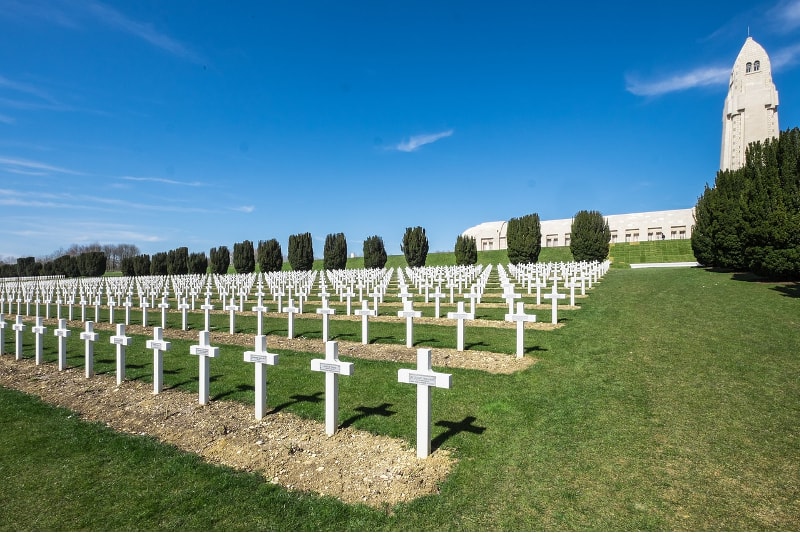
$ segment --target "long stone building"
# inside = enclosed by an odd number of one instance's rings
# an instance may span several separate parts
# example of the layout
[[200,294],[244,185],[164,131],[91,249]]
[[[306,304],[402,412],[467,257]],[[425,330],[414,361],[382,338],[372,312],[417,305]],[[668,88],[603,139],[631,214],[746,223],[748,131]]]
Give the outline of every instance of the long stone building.
[[724,104],[722,116],[722,137],[720,163],[720,170],[736,170],[744,165],[747,146],[753,142],[779,137],[778,110],[778,92],[772,80],[771,62],[764,48],[749,36],[737,57],[731,73],[728,93]]
[[[635,242],[668,239],[690,239],[692,226],[694,222],[694,208],[625,214],[606,216],[611,232],[611,243]],[[479,251],[507,249],[506,235],[507,229],[507,221],[484,222],[465,230],[462,235],[474,237]],[[569,246],[572,218],[541,221],[541,246],[546,247]]]

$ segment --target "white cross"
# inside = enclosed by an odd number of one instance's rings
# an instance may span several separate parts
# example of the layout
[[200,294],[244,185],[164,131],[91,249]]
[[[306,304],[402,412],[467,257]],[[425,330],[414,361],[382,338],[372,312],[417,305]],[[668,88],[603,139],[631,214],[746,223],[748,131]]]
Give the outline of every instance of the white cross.
[[210,310],[214,309],[214,306],[210,302],[210,297],[207,295],[205,299],[205,303],[199,307],[204,310],[205,326],[204,330],[209,331],[210,329]]
[[233,297],[232,297],[229,305],[225,306],[224,309],[230,311],[229,320],[229,333],[234,335],[235,331],[235,324],[236,320],[235,318],[235,314],[239,309],[234,301]]
[[43,335],[47,328],[43,324],[43,318],[39,317],[36,317],[36,325],[30,330],[36,334],[35,347],[35,361],[37,365],[43,364],[43,357],[42,353],[43,347]]
[[285,292],[281,290],[275,290],[277,291],[273,292],[273,298],[277,297],[277,313],[282,313],[283,308],[282,305],[282,297],[285,296]]
[[147,314],[148,304],[146,298],[146,297],[140,299],[140,302],[142,310],[142,326],[147,326],[148,321],[147,320]]
[[514,309],[514,300],[521,297],[521,293],[515,293],[513,284],[504,285],[505,291],[501,296],[506,299],[509,308],[507,313],[512,314]]
[[331,437],[334,434],[338,425],[338,375],[352,376],[354,364],[349,362],[341,362],[338,358],[338,343],[335,341],[329,341],[325,343],[326,351],[326,355],[325,359],[311,359],[311,370],[316,371],[325,372],[326,376],[325,401],[326,407],[326,416],[325,420],[326,434]]
[[402,298],[402,302],[404,305],[409,298],[413,298],[413,294],[409,292],[407,286],[402,286],[401,289],[400,293],[398,293],[398,297]]
[[541,289],[546,287],[548,285],[537,276],[535,281],[533,285],[536,289],[536,306],[541,305]]
[[551,299],[552,305],[552,310],[551,314],[552,320],[552,324],[557,324],[557,314],[558,300],[565,298],[566,295],[558,293],[554,282],[551,293],[543,295],[546,298]]
[[255,311],[257,314],[257,335],[259,336],[263,334],[262,321],[263,323],[263,313],[268,312],[268,307],[263,305],[263,300],[261,295],[259,295],[258,302],[257,306],[252,307],[252,311]]
[[16,351],[16,355],[15,360],[22,360],[23,338],[23,333],[26,327],[22,322],[21,315],[17,314],[16,317],[16,322],[12,326],[12,328],[15,332]]
[[115,304],[116,304],[112,296],[110,294],[108,299],[109,313],[109,324],[113,324],[114,308]]
[[58,328],[54,331],[54,335],[59,338],[58,341],[58,362],[59,370],[62,371],[66,369],[67,362],[66,351],[66,338],[71,335],[71,331],[67,329],[66,319],[58,319]]
[[441,286],[437,285],[436,292],[430,294],[435,300],[435,317],[439,319],[440,313],[440,299],[445,297],[446,295],[441,292]]
[[470,292],[463,294],[464,298],[470,298],[470,313],[473,314],[475,313],[475,309],[476,299],[480,298],[480,294],[477,290],[475,285],[473,285]]
[[346,315],[351,316],[351,299],[356,295],[350,286],[348,286],[345,292],[342,293],[341,296],[346,298]]
[[289,298],[289,306],[284,308],[284,312],[286,312],[288,317],[287,336],[288,339],[293,339],[294,331],[294,314],[298,313],[299,309],[293,305],[293,300]]
[[516,354],[517,358],[522,358],[524,355],[524,322],[536,322],[536,315],[524,314],[524,302],[518,302],[516,314],[510,313],[505,315],[505,320],[509,322],[516,322]]
[[376,287],[374,291],[368,294],[368,296],[373,297],[374,306],[373,309],[375,311],[375,315],[377,316],[379,312],[378,307],[379,299],[382,299],[383,295],[377,287]]
[[316,310],[316,313],[322,315],[323,341],[323,342],[327,342],[328,338],[329,316],[335,314],[335,310],[328,307],[327,302],[323,299],[323,307]]
[[431,415],[431,396],[430,387],[450,389],[453,375],[431,371],[431,349],[417,349],[417,370],[407,369],[398,369],[398,383],[417,384],[417,458],[425,458],[429,456],[431,447],[430,433]]
[[85,330],[79,334],[80,339],[85,341],[85,377],[90,378],[94,375],[93,366],[94,361],[93,350],[93,344],[99,339],[99,334],[93,331],[93,327],[94,323],[91,321],[85,321]]
[[162,297],[162,300],[158,307],[161,308],[161,328],[164,329],[166,328],[167,310],[169,309],[169,305],[166,295]]
[[244,352],[244,361],[255,364],[255,416],[258,420],[263,419],[266,412],[267,402],[267,378],[266,365],[277,365],[279,355],[267,352],[267,339],[265,335],[257,335],[255,338],[255,350]]
[[194,345],[190,346],[190,354],[195,355],[199,357],[199,404],[204,405],[208,403],[209,399],[209,386],[210,364],[210,359],[219,356],[219,347],[212,347],[210,344],[210,332],[206,330],[200,332],[199,339],[199,345]]
[[132,338],[125,335],[125,324],[116,324],[116,335],[110,338],[110,343],[116,345],[116,366],[117,364],[116,375],[117,385],[120,385],[125,379],[125,365],[126,351],[125,347],[129,345]]
[[447,318],[457,320],[457,351],[464,351],[464,320],[474,320],[474,313],[466,313],[464,309],[464,302],[460,300],[457,304],[457,312],[448,312]]
[[0,313],[0,355],[3,355],[5,352],[5,331],[7,324],[4,319],[3,313]]
[[187,331],[187,316],[190,306],[186,299],[186,297],[182,297],[182,300],[180,304],[178,304],[178,308],[181,312],[182,318],[182,330]]
[[421,311],[413,310],[413,302],[406,300],[404,303],[404,309],[397,312],[398,317],[406,317],[406,348],[413,348],[413,318],[421,317],[422,313]]
[[146,340],[146,348],[150,349],[154,351],[153,368],[153,393],[157,394],[161,392],[163,388],[163,351],[170,351],[171,342],[163,340],[163,329],[159,327],[153,327],[153,339]]
[[126,325],[130,324],[130,310],[132,306],[131,296],[129,295],[128,295],[124,303],[125,313],[125,323]]
[[570,290],[570,306],[574,307],[575,305],[575,290],[578,285],[574,278],[571,281],[567,282],[565,282],[564,286],[569,288]]
[[368,316],[375,316],[376,312],[372,309],[368,308],[366,300],[362,300],[362,308],[355,311],[355,315],[360,315],[362,318],[362,344],[365,345],[369,343],[368,334]]

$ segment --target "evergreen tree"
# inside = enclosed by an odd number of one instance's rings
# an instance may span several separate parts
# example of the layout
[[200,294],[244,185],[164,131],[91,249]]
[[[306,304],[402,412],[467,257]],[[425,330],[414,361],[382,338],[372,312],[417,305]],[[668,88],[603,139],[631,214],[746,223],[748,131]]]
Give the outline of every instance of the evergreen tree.
[[188,259],[187,265],[189,274],[205,274],[208,269],[208,258],[204,252],[200,252],[198,253],[190,253]]
[[323,266],[324,270],[336,270],[345,269],[347,260],[347,245],[345,236],[342,232],[335,234],[327,234],[324,247]]
[[570,248],[574,261],[604,261],[608,256],[611,233],[608,223],[599,211],[580,210],[575,216],[572,221],[570,239]]
[[180,247],[172,250],[167,253],[167,274],[174,275],[182,275],[188,273],[188,247]]
[[507,253],[509,262],[513,264],[536,263],[538,259],[541,248],[541,229],[539,215],[536,213],[531,214],[509,220],[507,228]]
[[279,242],[275,239],[271,239],[266,241],[259,241],[257,253],[257,257],[259,268],[261,273],[270,272],[276,272],[281,271],[283,264],[283,260],[282,251]]
[[706,184],[704,192],[698,199],[694,215],[695,224],[693,225],[691,239],[691,244],[695,258],[702,266],[711,266],[715,265],[715,253],[712,230],[713,228],[713,215],[711,207],[712,197],[715,191]]
[[221,247],[211,249],[209,255],[209,264],[211,272],[215,274],[226,274],[230,265],[230,252],[227,246],[219,246]]
[[35,276],[36,269],[35,266],[35,258],[31,256],[32,257],[25,257],[17,258],[17,276],[24,277]]
[[150,275],[164,275],[168,274],[168,252],[160,252],[152,255],[150,265]]
[[253,273],[255,270],[255,253],[252,241],[246,240],[240,243],[235,243],[233,249],[233,261],[234,267],[237,273]]
[[454,251],[457,265],[475,265],[477,262],[477,248],[476,239],[471,236],[459,235],[456,240]]
[[120,264],[120,268],[123,276],[135,276],[134,261],[134,257],[126,257],[121,259]]
[[404,254],[407,263],[409,267],[423,267],[425,264],[429,247],[427,236],[424,228],[418,226],[413,228],[407,227],[402,242],[401,249]]
[[133,257],[134,271],[136,276],[146,276],[150,274],[151,259],[149,254],[141,254]]
[[374,269],[372,268],[382,269],[385,267],[387,260],[387,256],[383,240],[378,236],[370,236],[364,241],[363,245],[364,267],[367,269]]
[[311,233],[307,233],[290,235],[288,245],[288,260],[293,270],[300,271],[307,271],[312,270],[314,258],[312,238]]

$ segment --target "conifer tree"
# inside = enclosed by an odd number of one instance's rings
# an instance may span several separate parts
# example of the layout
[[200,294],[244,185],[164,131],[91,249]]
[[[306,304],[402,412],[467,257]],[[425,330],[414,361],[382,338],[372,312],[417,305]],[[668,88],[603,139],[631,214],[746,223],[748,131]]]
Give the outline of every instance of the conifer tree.
[[372,268],[382,269],[385,267],[387,260],[387,256],[384,243],[381,237],[377,236],[369,236],[363,243],[363,247],[364,267],[367,269],[374,269]]
[[200,252],[198,253],[193,253],[189,254],[187,265],[188,269],[188,273],[193,274],[205,274],[208,269],[208,258],[204,252]]
[[152,255],[150,265],[150,275],[164,275],[168,274],[168,252],[160,252]]
[[534,213],[517,218],[513,218],[509,220],[507,228],[507,254],[510,263],[515,264],[536,263],[541,249],[541,228],[538,213]]
[[307,271],[312,270],[314,258],[312,238],[311,233],[307,233],[290,235],[288,246],[288,260],[293,270],[300,271]]
[[255,271],[255,253],[252,241],[246,240],[240,243],[235,243],[233,249],[233,265],[237,273],[251,273]]
[[423,267],[425,264],[429,247],[427,236],[424,228],[418,226],[413,228],[407,227],[402,242],[401,249],[404,254],[407,263],[409,267]]
[[471,236],[459,235],[456,240],[454,251],[457,265],[475,265],[477,262],[477,248],[476,239]]
[[608,223],[599,211],[580,210],[575,216],[572,221],[570,239],[570,248],[574,261],[603,261],[608,257],[611,233]]
[[180,247],[172,250],[167,253],[167,274],[174,275],[188,274],[188,247]]
[[281,270],[283,265],[283,258],[281,248],[279,242],[275,239],[271,239],[266,241],[259,241],[257,252],[257,261],[259,266],[260,272],[276,272]]
[[342,232],[335,234],[328,234],[324,245],[323,266],[324,270],[336,270],[345,269],[347,260],[347,245],[345,236]]
[[212,274],[226,274],[230,265],[230,252],[227,246],[219,246],[221,247],[211,249],[209,255],[209,266]]

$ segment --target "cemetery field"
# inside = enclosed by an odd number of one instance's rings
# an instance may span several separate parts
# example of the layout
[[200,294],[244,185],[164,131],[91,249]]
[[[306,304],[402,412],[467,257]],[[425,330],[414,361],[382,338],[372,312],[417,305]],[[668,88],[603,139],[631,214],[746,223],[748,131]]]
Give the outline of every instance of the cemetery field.
[[[456,462],[435,493],[391,507],[346,504],[334,498],[283,489],[256,474],[213,465],[146,435],[121,434],[14,390],[0,387],[0,493],[2,530],[742,530],[800,530],[800,356],[800,285],[753,281],[749,276],[685,268],[633,270],[613,269],[579,303],[579,309],[564,312],[560,328],[526,331],[526,357],[536,363],[509,375],[454,367],[434,369],[452,374],[452,387],[432,391],[432,439],[435,456],[445,450]],[[349,431],[366,431],[415,444],[415,388],[397,382],[398,369],[411,367],[406,363],[341,357],[356,364],[353,376],[340,377],[340,419]],[[324,421],[323,377],[308,370],[309,361],[322,355],[278,349],[280,362],[269,370],[269,408],[306,419]],[[253,347],[223,346],[211,365],[211,404],[234,400],[253,408],[252,365],[242,362],[242,351]],[[175,339],[165,358],[165,385],[197,393],[197,358],[189,355],[189,341]],[[467,342],[498,353],[513,354],[513,338],[500,328],[467,328]],[[128,354],[128,380],[151,381],[152,351],[131,348]],[[98,374],[114,374],[114,354],[108,349],[110,332],[100,332],[95,368]],[[433,340],[452,347],[452,328],[420,324],[417,341]],[[402,326],[370,324],[370,334],[389,344],[404,344]],[[79,367],[83,359],[76,331],[70,339],[69,367]],[[58,373],[51,326],[43,364]],[[316,339],[320,320],[297,323],[296,329]],[[354,334],[342,322],[331,322],[332,332],[343,340]],[[226,315],[216,315],[217,329],[224,331]],[[535,310],[541,322],[549,319],[547,310]],[[25,336],[28,360],[34,337]],[[497,319],[493,308],[485,308],[486,318]],[[243,315],[237,327],[250,329]],[[14,353],[0,357],[13,365]],[[151,324],[161,317],[152,310]]]

